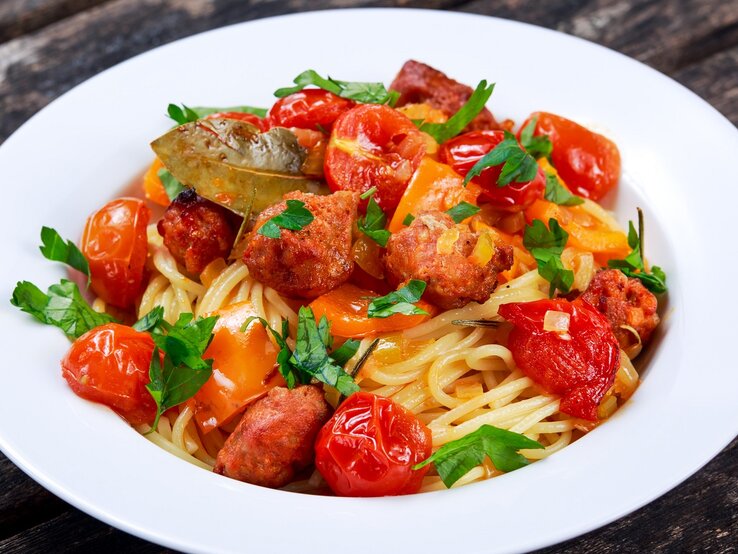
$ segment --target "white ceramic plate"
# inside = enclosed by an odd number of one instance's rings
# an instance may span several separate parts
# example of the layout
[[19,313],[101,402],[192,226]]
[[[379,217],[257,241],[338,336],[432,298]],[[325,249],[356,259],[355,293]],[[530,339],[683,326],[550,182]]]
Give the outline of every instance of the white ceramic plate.
[[645,378],[635,397],[607,423],[553,457],[497,479],[451,491],[397,498],[351,499],[306,496],[247,485],[200,470],[151,445],[106,408],[76,398],[60,377],[59,360],[69,345],[58,330],[38,325],[3,301],[0,310],[0,332],[5,346],[0,394],[0,447],[12,460],[44,486],[91,515],[146,539],[186,551],[343,552],[465,552],[520,551],[555,543],[601,526],[651,501],[685,479],[721,450],[738,432],[738,373],[734,356],[736,299],[732,281],[738,269],[731,242],[723,237],[738,202],[738,190],[726,181],[733,174],[738,144],[737,130],[705,102],[659,73],[614,52],[562,34],[509,21],[443,12],[399,10],[345,10],[312,13],[257,21],[209,32],[150,51],[99,75],[52,103],[29,121],[0,147],[0,175],[6,208],[0,221],[2,252],[2,297],[9,298],[16,280],[29,279],[44,288],[64,275],[63,268],[42,259],[38,251],[40,226],[52,225],[67,237],[79,237],[86,216],[132,180],[153,158],[147,143],[170,125],[163,115],[169,101],[198,105],[271,104],[271,93],[308,67],[348,80],[391,80],[405,59],[420,59],[469,84],[485,77],[498,83],[490,105],[497,117],[520,120],[533,110],[545,109],[603,129],[619,144],[623,157],[624,181],[611,205],[625,224],[640,203],[647,211],[647,255],[667,271],[670,286],[669,303],[659,342],[649,357]]

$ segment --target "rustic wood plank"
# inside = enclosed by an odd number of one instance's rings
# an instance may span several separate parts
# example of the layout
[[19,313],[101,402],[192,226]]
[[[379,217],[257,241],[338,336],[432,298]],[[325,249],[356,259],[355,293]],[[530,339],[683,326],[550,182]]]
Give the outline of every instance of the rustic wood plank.
[[142,540],[117,530],[70,507],[69,511],[21,534],[0,541],[0,551],[6,554],[44,554],[51,552],[56,554],[81,553],[97,554],[103,552],[135,552],[139,554],[168,553],[172,551]]
[[[734,552],[738,535],[738,438],[697,474],[680,486],[644,508],[601,529],[551,548],[540,550],[537,554],[573,554],[583,552],[651,553],[686,552]],[[603,502],[607,501],[608,490],[603,492]]]
[[699,63],[692,64],[673,73],[674,78],[695,92],[706,100],[725,115],[734,125],[738,126],[738,46],[714,55]]
[[0,5],[0,42],[34,31],[49,24],[109,0],[4,0]]

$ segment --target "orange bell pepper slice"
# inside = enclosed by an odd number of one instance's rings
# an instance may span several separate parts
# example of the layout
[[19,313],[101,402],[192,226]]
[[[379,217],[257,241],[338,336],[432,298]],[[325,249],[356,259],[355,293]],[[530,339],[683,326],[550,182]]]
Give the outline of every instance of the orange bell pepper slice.
[[242,333],[241,328],[248,317],[258,315],[249,301],[232,305],[210,314],[220,316],[214,328],[214,338],[203,355],[204,359],[213,359],[213,374],[209,379],[190,401],[194,411],[194,417],[200,429],[206,433],[227,422],[236,415],[250,402],[260,397],[276,386],[284,386],[285,382],[276,368],[278,349],[270,340],[265,329],[258,321],[254,322]]
[[151,201],[167,208],[171,202],[158,175],[159,170],[165,167],[157,157],[145,173],[143,180],[143,190],[146,198]]
[[416,304],[431,315],[408,315],[398,314],[385,318],[367,318],[368,305],[379,295],[367,290],[363,289],[351,284],[345,284],[315,299],[310,305],[318,321],[324,314],[331,324],[331,332],[334,336],[346,338],[360,338],[377,334],[401,330],[413,327],[429,319],[435,312],[435,308],[422,300]]
[[390,222],[388,229],[393,233],[400,231],[404,226],[403,221],[409,213],[417,217],[419,212],[434,210],[445,211],[464,201],[476,205],[477,198],[481,191],[480,187],[470,182],[465,188],[463,184],[463,178],[449,166],[425,157],[421,162],[406,189]]

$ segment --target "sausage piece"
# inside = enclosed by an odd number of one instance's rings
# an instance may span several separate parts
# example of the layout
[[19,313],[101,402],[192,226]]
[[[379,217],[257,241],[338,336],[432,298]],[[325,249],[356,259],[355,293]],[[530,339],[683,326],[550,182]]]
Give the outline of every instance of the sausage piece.
[[[473,93],[473,89],[448,77],[443,73],[425,64],[410,59],[403,66],[389,88],[398,92],[400,96],[396,105],[401,106],[414,103],[425,103],[444,112],[448,116],[455,114]],[[465,131],[502,129],[489,110],[484,108],[467,127]]]
[[498,273],[511,267],[513,259],[511,246],[496,247],[490,260],[482,266],[471,257],[480,235],[470,230],[467,225],[455,224],[450,216],[440,211],[420,213],[409,226],[391,236],[388,242],[384,262],[388,279],[392,285],[396,286],[410,279],[419,279],[425,281],[427,285],[424,298],[444,309],[460,308],[471,301],[485,302],[496,287]]
[[[311,299],[330,291],[347,281],[353,269],[351,250],[352,227],[357,217],[359,194],[354,192],[340,191],[327,196],[321,196],[297,191],[286,194],[283,201],[269,207],[258,216],[244,252],[243,259],[253,277],[263,283],[288,296]],[[280,229],[280,238],[270,238],[257,233],[258,229],[268,220],[284,211],[286,207],[286,200],[301,200],[315,218],[310,224],[297,231]]]
[[595,275],[586,291],[582,294],[582,298],[607,317],[622,349],[625,349],[633,343],[632,334],[620,326],[627,325],[635,329],[645,346],[660,321],[657,311],[657,298],[637,279],[628,277],[618,270],[614,269],[601,270]]
[[157,226],[158,232],[163,238],[164,244],[176,260],[191,274],[199,274],[209,263],[218,258],[225,258],[232,248],[240,221],[237,215],[218,205],[197,195],[193,189],[186,189],[177,196],[167,209]]
[[319,387],[307,385],[290,390],[284,387],[273,388],[267,395],[251,404],[246,410],[235,430],[228,438],[216,457],[215,472],[241,481],[272,488],[279,488],[289,483],[301,471],[314,462],[314,442],[321,428],[330,417],[331,411]]

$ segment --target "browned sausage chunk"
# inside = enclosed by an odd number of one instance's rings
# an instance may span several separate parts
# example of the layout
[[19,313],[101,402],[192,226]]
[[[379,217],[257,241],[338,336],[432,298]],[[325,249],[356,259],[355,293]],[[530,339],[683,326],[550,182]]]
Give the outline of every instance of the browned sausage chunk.
[[[351,256],[351,244],[352,226],[357,217],[358,193],[341,191],[327,196],[321,196],[299,192],[288,193],[284,196],[285,200],[267,208],[257,218],[244,253],[243,260],[254,278],[288,296],[311,299],[330,291],[348,280],[353,269],[353,260]],[[280,239],[269,238],[256,232],[261,225],[286,209],[286,201],[291,199],[302,201],[315,218],[311,223],[298,231],[282,229]]]
[[[450,116],[457,112],[472,94],[473,89],[450,78],[443,73],[425,64],[410,59],[403,66],[389,88],[400,93],[397,106],[414,103],[426,103]],[[485,108],[469,125],[466,130],[492,130],[501,128],[489,110]]]
[[644,344],[649,340],[653,331],[658,325],[660,320],[657,311],[657,300],[654,294],[647,290],[638,279],[628,277],[616,269],[599,271],[594,277],[586,291],[582,294],[582,298],[593,306],[607,317],[622,348],[626,348],[633,343],[633,334],[620,326],[627,325],[635,329]]
[[187,189],[178,195],[168,208],[156,227],[163,238],[164,244],[176,260],[191,274],[198,274],[211,262],[218,258],[225,258],[231,250],[240,221],[237,215],[222,207],[197,195],[193,189]]
[[410,279],[424,280],[427,285],[424,298],[444,309],[458,308],[472,301],[485,302],[496,287],[498,273],[511,267],[513,259],[511,246],[496,247],[493,256],[486,264],[482,265],[471,256],[479,238],[479,234],[470,230],[468,226],[454,223],[450,216],[441,212],[422,212],[410,226],[391,236],[388,242],[384,260],[388,279],[392,285],[396,286]]
[[214,472],[249,483],[274,488],[282,487],[294,479],[295,475],[314,462],[314,442],[318,432],[332,414],[320,388],[310,385],[290,389],[279,387],[271,389],[267,396],[256,401],[247,408],[238,425],[217,455]]

